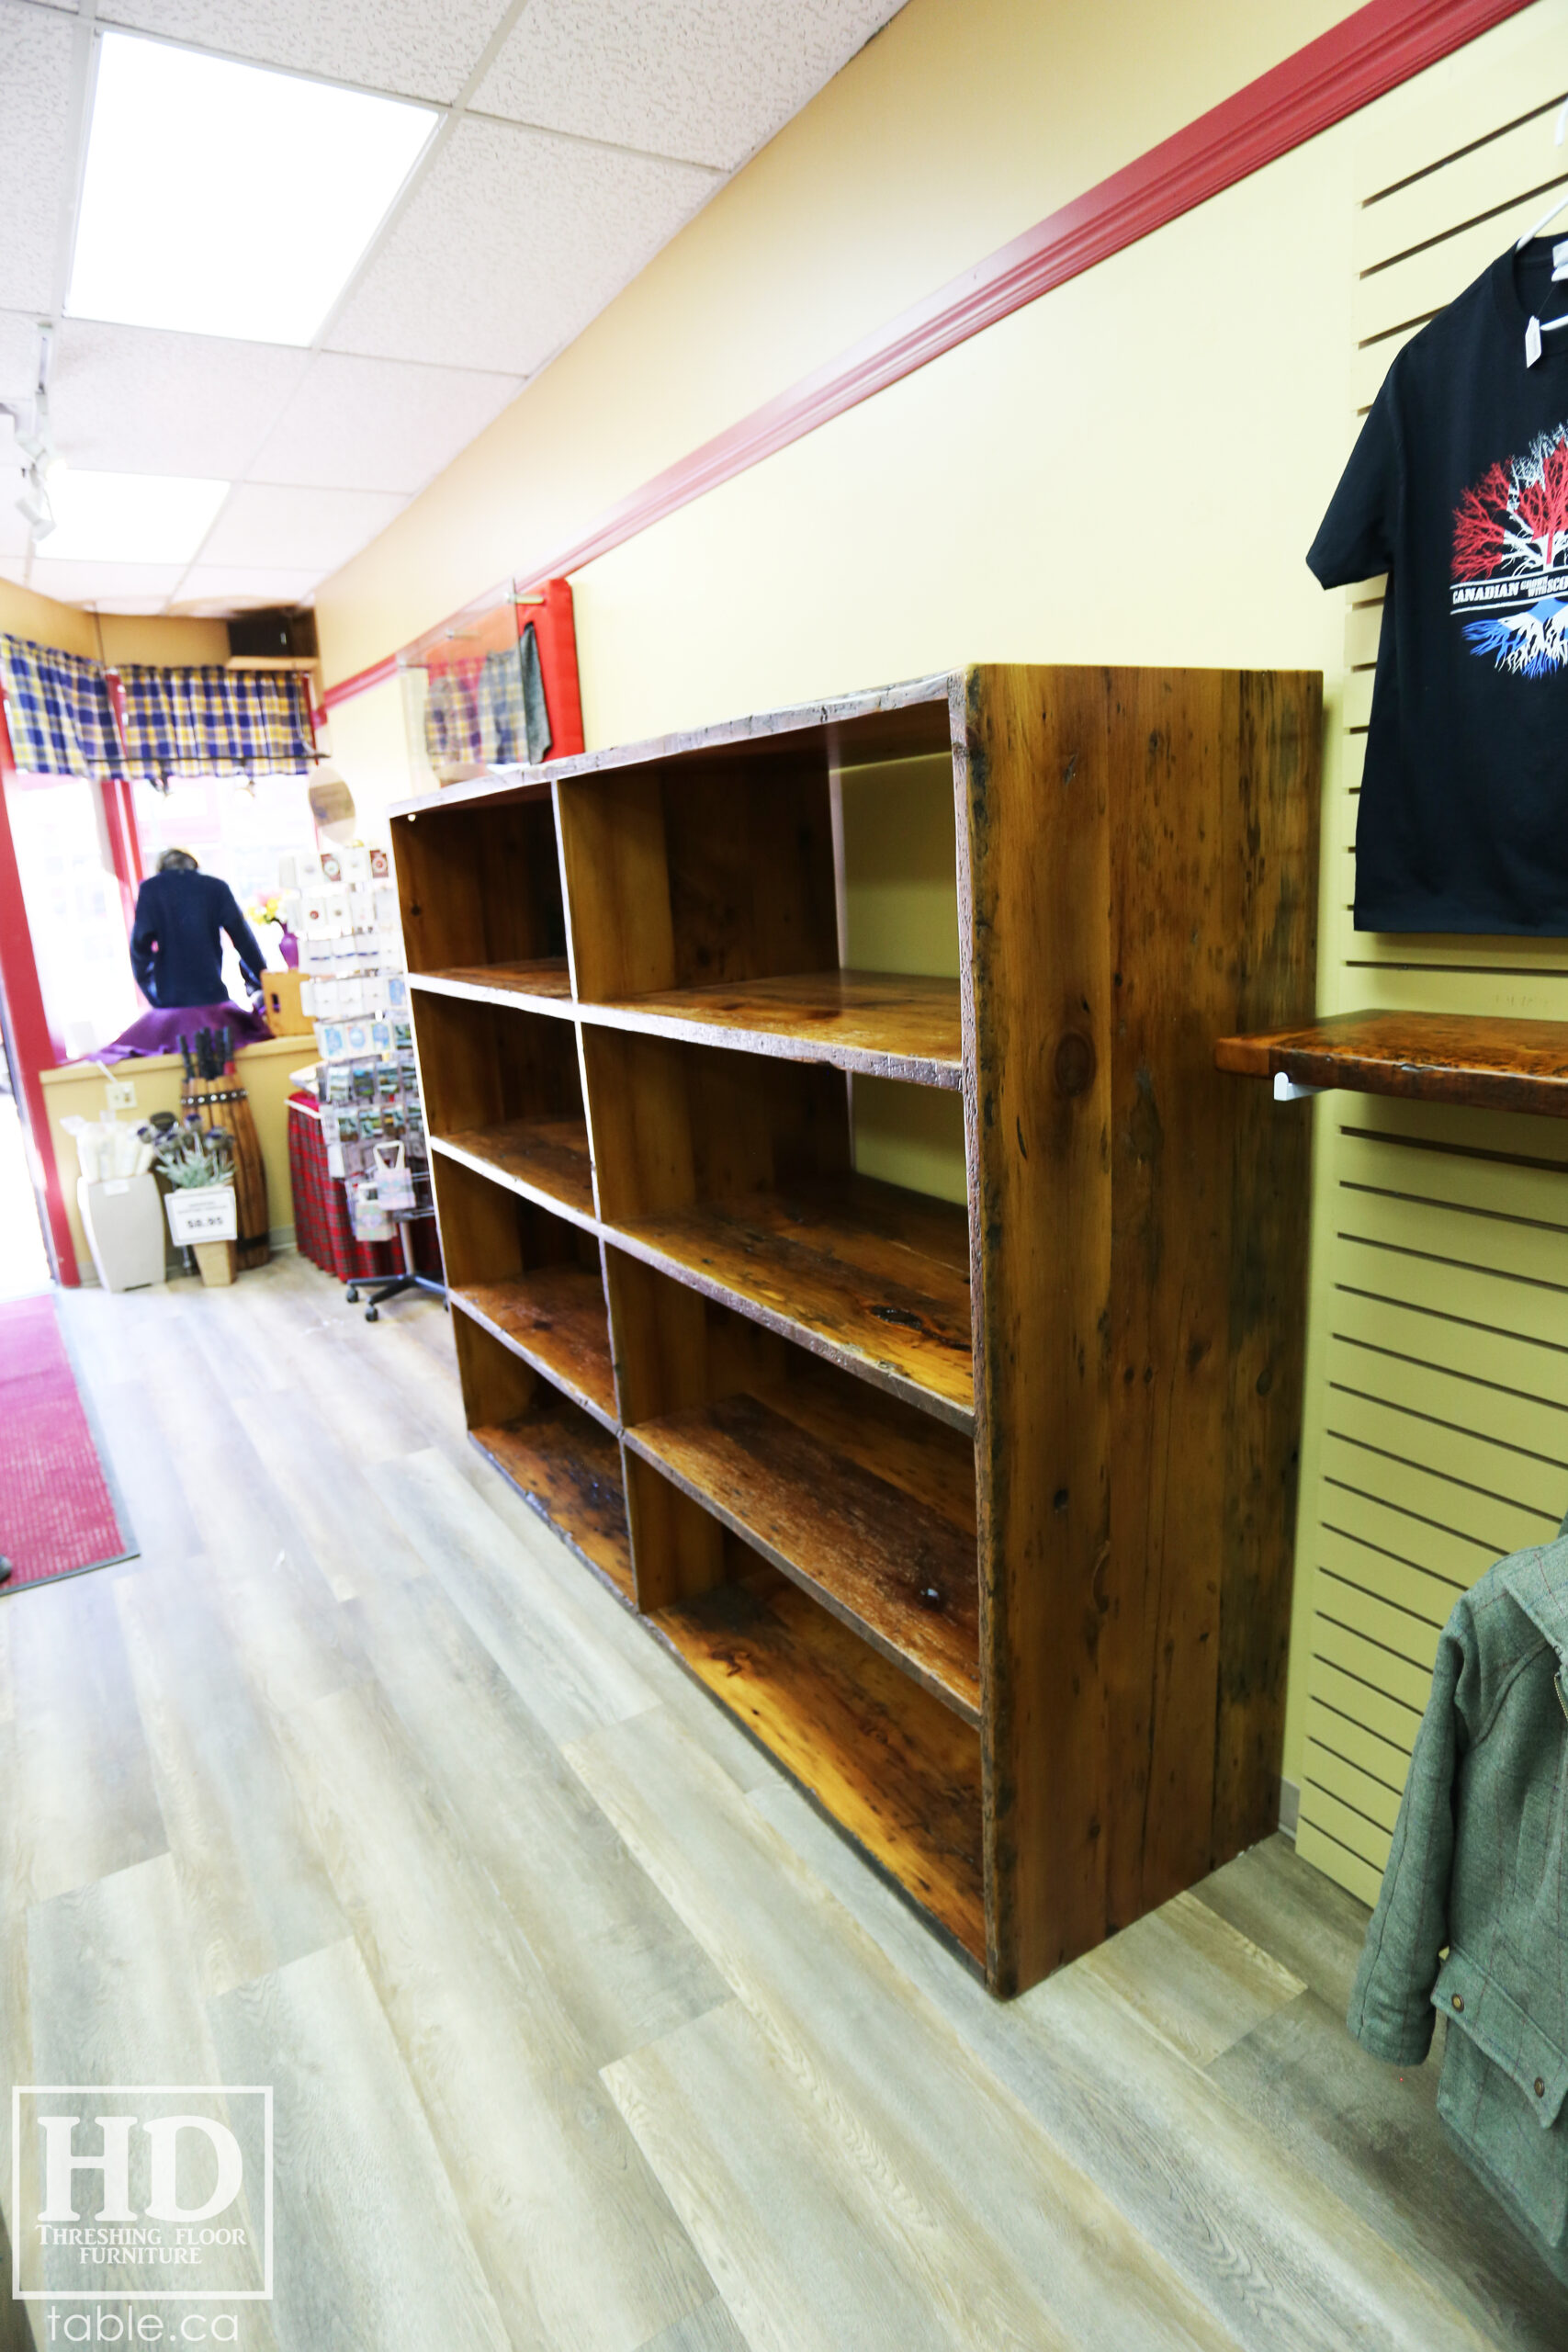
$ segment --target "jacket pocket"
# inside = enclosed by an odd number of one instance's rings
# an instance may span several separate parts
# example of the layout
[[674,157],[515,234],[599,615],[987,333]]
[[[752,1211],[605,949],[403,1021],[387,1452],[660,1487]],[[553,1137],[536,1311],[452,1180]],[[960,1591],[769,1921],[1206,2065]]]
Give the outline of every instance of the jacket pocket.
[[1517,2086],[1540,2128],[1550,2131],[1555,2124],[1568,2093],[1568,2059],[1554,2038],[1523,2009],[1503,1985],[1456,1946],[1442,1964],[1432,1996],[1433,2007]]

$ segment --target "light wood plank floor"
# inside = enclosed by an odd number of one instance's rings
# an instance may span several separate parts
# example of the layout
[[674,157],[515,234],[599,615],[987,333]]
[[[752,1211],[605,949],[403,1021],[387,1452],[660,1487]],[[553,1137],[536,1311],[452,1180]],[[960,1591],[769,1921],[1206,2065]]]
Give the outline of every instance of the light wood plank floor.
[[[276,2086],[278,2198],[275,2301],[241,2308],[241,2340],[255,2352],[747,2352],[1134,2351],[1568,2346],[1568,2297],[1471,2181],[1437,2125],[1434,2064],[1403,2075],[1363,2057],[1341,2025],[1366,1914],[1273,1838],[1015,2005],[998,2007],[530,1513],[464,1440],[446,1315],[433,1300],[400,1301],[372,1329],[313,1268],[286,1258],[224,1292],[68,1295],[64,1311],[143,1551],[133,1564],[0,1600],[0,2041],[5,2082],[226,2081]],[[31,2346],[28,2315],[0,2289],[0,2352]]]

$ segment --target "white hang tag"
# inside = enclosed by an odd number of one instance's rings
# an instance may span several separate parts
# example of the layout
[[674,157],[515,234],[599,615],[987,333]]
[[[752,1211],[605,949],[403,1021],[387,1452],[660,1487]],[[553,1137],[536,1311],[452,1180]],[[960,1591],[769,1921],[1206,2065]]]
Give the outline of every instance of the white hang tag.
[[1528,368],[1534,366],[1540,358],[1542,351],[1542,335],[1539,317],[1532,315],[1528,322],[1525,337],[1525,362]]
[[1562,240],[1553,244],[1551,252],[1552,266],[1552,283],[1568,277],[1568,240]]

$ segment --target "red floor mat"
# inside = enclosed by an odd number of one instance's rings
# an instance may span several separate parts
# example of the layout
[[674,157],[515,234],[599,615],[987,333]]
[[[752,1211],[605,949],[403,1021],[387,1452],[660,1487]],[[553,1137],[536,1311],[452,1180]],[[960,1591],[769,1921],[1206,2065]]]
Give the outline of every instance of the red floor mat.
[[52,1295],[0,1303],[0,1552],[12,1562],[12,1577],[0,1588],[0,1599],[16,1589],[127,1556],[130,1544],[120,1525],[62,1337]]

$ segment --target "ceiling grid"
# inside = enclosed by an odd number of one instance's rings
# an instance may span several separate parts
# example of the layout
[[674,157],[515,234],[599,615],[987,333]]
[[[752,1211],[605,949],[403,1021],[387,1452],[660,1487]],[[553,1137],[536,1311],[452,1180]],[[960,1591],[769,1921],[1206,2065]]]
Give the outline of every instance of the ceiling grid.
[[[120,611],[218,613],[298,602],[376,536],[589,323],[751,155],[896,13],[902,0],[0,0],[0,400],[31,390],[41,322],[55,327],[49,402],[55,447],[75,471],[207,476],[231,485],[199,549],[182,566],[53,560],[14,510],[24,462],[0,413],[0,574],[65,601]],[[122,31],[439,110],[435,130],[308,348],[76,319],[63,309],[91,109],[93,62],[101,31]],[[279,235],[309,236],[279,191]],[[223,199],[193,187],[193,204]]]

